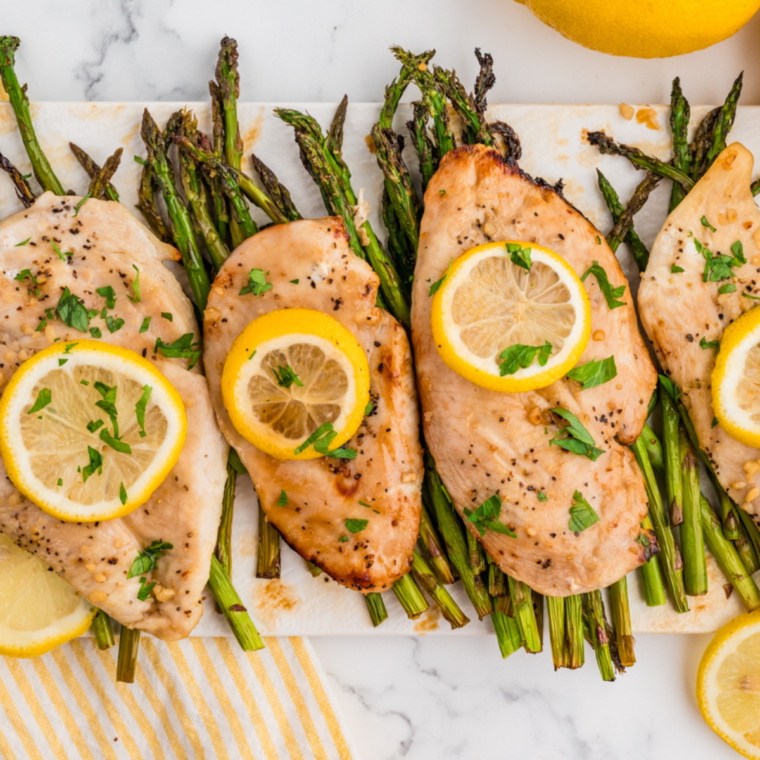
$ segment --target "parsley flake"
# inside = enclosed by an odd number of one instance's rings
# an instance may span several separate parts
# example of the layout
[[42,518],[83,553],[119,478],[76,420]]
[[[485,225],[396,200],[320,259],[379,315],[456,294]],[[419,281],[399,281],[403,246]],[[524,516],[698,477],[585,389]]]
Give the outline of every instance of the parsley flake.
[[114,309],[116,302],[116,294],[112,286],[107,286],[96,289],[96,293],[106,299],[106,309]]
[[152,392],[152,387],[148,385],[144,385],[141,397],[136,403],[135,409],[137,421],[140,428],[139,434],[141,438],[146,436],[145,427],[145,416],[147,408]]
[[33,405],[27,413],[29,415],[38,412],[50,404],[52,400],[52,394],[49,388],[42,388],[39,392]]
[[569,529],[576,534],[582,532],[600,520],[600,518],[593,508],[583,496],[580,492],[576,490],[573,495],[573,503],[569,509],[570,514]]
[[174,548],[172,544],[159,540],[154,540],[148,547],[139,552],[133,562],[127,575],[127,579],[150,572],[156,568],[157,562],[166,551]]
[[276,504],[279,507],[284,507],[288,505],[288,498],[287,494],[284,489],[282,489]]
[[539,502],[546,502],[548,499],[547,495],[542,491],[538,491],[537,494],[537,498]]
[[685,271],[685,269],[681,267],[674,264],[672,264],[670,269],[671,273],[675,274],[677,273],[681,273]]
[[156,582],[152,582],[148,583],[146,577],[140,577],[139,581],[140,583],[140,588],[138,591],[137,596],[138,600],[143,601],[147,601],[153,588],[156,584]]
[[510,255],[511,262],[529,272],[532,264],[531,259],[531,247],[524,247],[515,243],[507,243],[506,248]]
[[364,530],[368,525],[369,519],[360,519],[348,518],[343,521],[348,531],[354,534],[358,533]]
[[131,284],[132,290],[134,295],[126,297],[133,303],[137,303],[141,302],[140,275],[140,271],[138,267],[134,264],[131,266],[135,269],[136,273],[135,278]]
[[76,204],[75,208],[75,212],[73,218],[77,218],[80,209],[86,201],[92,197],[92,193],[88,191],[86,195],[80,199],[80,201]]
[[583,365],[574,368],[568,372],[567,377],[583,384],[583,390],[601,385],[611,380],[617,376],[617,372],[614,355],[600,361],[593,359],[589,362]]
[[710,224],[705,215],[703,215],[700,221],[702,225],[703,226],[709,229],[713,232],[717,231],[715,227]]
[[[554,407],[551,411],[569,423],[567,427],[563,428],[555,437],[550,440],[550,445],[555,443],[560,447],[571,452],[588,458],[595,462],[605,451],[596,447],[592,436],[573,413],[565,409]],[[567,436],[562,438],[563,433]]]
[[57,316],[68,326],[81,332],[87,332],[93,313],[87,310],[82,300],[71,292],[68,287],[65,287],[57,305],[56,310]]
[[703,336],[700,341],[699,346],[704,350],[711,349],[715,349],[719,348],[720,342],[719,340],[709,341]]
[[502,501],[498,494],[493,494],[474,511],[465,508],[464,513],[468,522],[472,523],[482,537],[488,529],[517,539],[516,533],[498,520],[501,511]]
[[440,288],[443,284],[447,277],[450,271],[453,261],[452,257],[446,271],[440,279],[431,284],[428,294],[429,297],[433,296]]
[[303,387],[303,383],[290,365],[280,366],[281,367],[272,368],[273,373],[279,386],[288,389],[294,384],[299,387]]
[[173,314],[168,312],[162,312],[160,316],[170,322],[173,322]]
[[128,499],[128,495],[125,487],[123,483],[124,482],[120,483],[120,491],[119,495],[122,505],[124,505]]
[[30,236],[29,238],[14,245],[14,247],[19,247],[27,245],[31,240]]
[[99,439],[119,453],[132,454],[131,446],[127,443],[120,440],[111,435],[105,427],[99,434]]
[[190,362],[188,369],[192,369],[201,357],[200,342],[193,342],[194,333],[187,333],[182,336],[171,344],[164,343],[161,338],[157,338],[154,350],[155,353],[161,352],[166,358],[181,358],[188,359]]
[[594,275],[604,296],[610,310],[623,306],[626,302],[619,300],[624,294],[626,287],[625,285],[614,287],[611,284],[605,269],[600,265],[598,261],[594,261],[592,265],[580,278],[583,283],[589,275]]
[[552,344],[547,340],[543,346],[530,346],[518,344],[509,347],[499,354],[498,359],[502,360],[500,363],[500,376],[511,375],[521,368],[528,368],[537,357],[540,366],[545,366],[553,349]]
[[88,445],[89,464],[80,469],[83,477],[83,482],[87,482],[88,478],[97,472],[100,475],[102,475],[102,470],[103,458],[99,451]]
[[273,288],[272,284],[267,282],[265,274],[263,270],[258,268],[254,268],[249,271],[248,278],[248,284],[240,290],[239,295],[252,293],[256,296],[259,296]]

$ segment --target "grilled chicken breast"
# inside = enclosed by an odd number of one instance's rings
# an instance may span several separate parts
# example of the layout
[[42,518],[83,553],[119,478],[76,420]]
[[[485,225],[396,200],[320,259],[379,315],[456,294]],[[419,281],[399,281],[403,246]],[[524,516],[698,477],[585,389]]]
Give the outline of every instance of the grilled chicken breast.
[[[752,155],[741,144],[733,143],[722,152],[705,175],[670,215],[654,243],[638,295],[639,314],[665,373],[677,384],[694,425],[701,447],[708,455],[722,484],[732,499],[755,517],[760,516],[760,451],[737,441],[719,426],[713,424],[714,415],[711,396],[711,375],[715,362],[716,348],[700,344],[719,341],[726,327],[744,312],[756,306],[757,301],[744,295],[760,298],[760,213],[750,189],[753,165]],[[707,262],[705,256],[698,252],[696,240],[714,255],[725,254],[732,256],[731,247],[740,240],[747,263],[732,269],[732,278],[721,281],[702,281]],[[718,289],[730,282],[737,286],[734,292],[721,294]],[[702,224],[702,218],[716,230]]]
[[[597,280],[590,276],[585,282],[592,309],[592,338],[578,364],[615,355],[618,373],[612,381],[584,391],[576,381],[564,379],[536,392],[512,394],[490,391],[473,384],[450,369],[439,356],[431,334],[431,300],[428,287],[445,273],[450,261],[474,246],[493,240],[518,240],[542,244],[565,258],[580,277],[596,260],[603,266],[613,287],[628,284],[618,263],[599,232],[553,188],[529,178],[492,148],[468,145],[446,155],[427,189],[413,292],[413,341],[426,440],[458,513],[474,509],[495,493],[503,500],[500,519],[517,533],[517,539],[488,530],[482,539],[471,524],[467,524],[502,570],[546,595],[565,596],[608,586],[644,561],[646,540],[637,541],[648,506],[643,481],[631,452],[621,444],[635,441],[646,419],[648,405],[657,377],[640,335],[629,290],[624,294],[625,305],[610,311]],[[575,414],[604,452],[596,462],[548,444],[561,428],[550,409],[561,406]],[[577,535],[568,527],[574,492],[578,490],[600,516],[600,521]],[[545,493],[547,501],[538,501],[537,491]]]
[[[134,350],[151,360],[178,390],[186,404],[188,420],[187,440],[176,466],[147,503],[126,517],[93,524],[64,523],[47,515],[16,491],[3,469],[0,484],[0,530],[45,561],[91,601],[121,623],[171,641],[188,635],[203,614],[201,600],[215,543],[226,473],[227,445],[217,428],[207,386],[198,366],[188,372],[188,360],[154,355],[157,337],[170,344],[186,333],[199,334],[190,302],[163,261],[178,259],[177,251],[161,243],[120,204],[89,199],[75,212],[79,198],[43,194],[31,208],[0,222],[0,391],[25,359],[55,341],[92,337],[63,323],[54,312],[65,287],[98,313],[89,324],[101,330],[102,340]],[[138,600],[139,578],[125,578],[136,555],[158,538],[173,544],[147,579],[157,584],[147,602]],[[95,291],[111,286],[116,294],[115,308],[106,310],[113,329],[121,318],[125,323],[113,332],[100,314],[107,300]],[[134,303],[129,298],[139,269],[140,300]],[[36,280],[15,278],[27,268]]]
[[[420,522],[422,465],[411,353],[404,329],[386,312],[375,306],[379,280],[368,265],[351,251],[342,219],[329,218],[294,222],[266,229],[238,247],[224,264],[213,285],[204,320],[205,343],[204,358],[213,403],[222,432],[238,453],[251,475],[264,512],[290,546],[342,584],[364,592],[385,590],[410,568]],[[307,308],[329,313],[353,333],[366,352],[370,370],[370,392],[374,407],[348,445],[359,452],[351,461],[323,457],[305,461],[282,461],[265,454],[242,437],[233,426],[222,402],[221,377],[224,363],[234,340],[252,320],[274,309]],[[252,269],[262,269],[273,288],[261,295],[240,294]],[[345,518],[369,519],[368,526],[346,543],[338,540],[345,535]],[[288,506],[276,506],[282,489],[287,493]]]

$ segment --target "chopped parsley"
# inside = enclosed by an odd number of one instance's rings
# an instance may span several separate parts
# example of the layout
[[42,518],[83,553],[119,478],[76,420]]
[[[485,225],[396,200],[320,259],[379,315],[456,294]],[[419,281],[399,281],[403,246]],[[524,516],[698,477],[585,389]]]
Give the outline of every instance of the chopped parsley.
[[83,478],[83,482],[87,482],[88,478],[97,472],[100,476],[102,473],[103,458],[99,451],[88,445],[89,464],[80,469]]
[[29,237],[29,238],[14,245],[14,247],[21,247],[26,245],[31,241],[31,237]]
[[73,255],[73,252],[69,252],[66,254],[63,253],[59,247],[55,242],[51,240],[50,243],[52,248],[61,261],[68,262],[67,256]]
[[705,227],[709,229],[713,232],[717,231],[715,227],[710,224],[705,215],[703,215],[700,220],[703,227]]
[[272,284],[268,283],[263,269],[255,268],[249,271],[248,278],[248,284],[240,290],[239,295],[252,293],[256,296],[259,296],[273,288]]
[[299,284],[300,279],[295,279],[288,281],[292,284]]
[[86,201],[93,196],[89,190],[86,195],[80,199],[80,201],[76,204],[75,208],[75,212],[73,218],[77,217],[81,207]]
[[364,412],[364,417],[368,416],[373,412],[374,408],[374,404],[371,400],[368,403],[365,407]]
[[60,367],[66,364],[68,360],[68,359],[63,358],[59,358],[58,361],[58,366]]
[[319,426],[304,442],[295,449],[294,453],[299,454],[313,444],[315,450],[319,453],[328,457],[346,459],[354,459],[357,454],[356,450],[344,447],[340,447],[334,450],[330,451],[328,447],[337,435],[331,422],[328,421]]
[[39,283],[36,278],[32,273],[30,269],[27,268],[20,271],[14,278],[15,281],[23,282],[26,278],[30,280],[30,285],[28,288],[28,292],[38,298],[42,294],[38,287]]
[[361,500],[359,500],[359,504],[364,507],[368,509],[370,509],[377,514],[381,514],[380,510],[375,509],[369,504]]
[[685,271],[684,268],[681,267],[674,264],[673,264],[670,269],[671,273],[675,274],[676,273],[681,273]]
[[188,359],[190,362],[188,369],[192,369],[201,357],[200,342],[193,342],[194,337],[194,333],[187,333],[182,336],[171,344],[164,343],[161,338],[157,338],[154,350],[155,353],[161,352],[166,358],[181,358]]
[[145,416],[147,408],[152,392],[152,387],[148,385],[144,385],[141,397],[136,403],[135,410],[137,421],[140,428],[139,434],[141,438],[146,436],[145,427]]
[[112,334],[116,332],[122,328],[125,322],[122,318],[115,318],[110,316],[106,316],[105,319],[108,330]]
[[163,554],[166,551],[174,548],[172,544],[159,540],[154,540],[149,546],[138,553],[131,566],[127,575],[127,579],[150,572],[156,568],[157,561]]
[[52,400],[52,394],[49,388],[42,388],[39,392],[33,405],[27,413],[28,415],[38,412],[50,404]]
[[249,357],[248,356],[248,361],[252,360],[258,351],[255,348],[251,353]]
[[543,346],[530,346],[518,344],[509,347],[499,354],[498,359],[502,360],[500,363],[500,376],[511,375],[521,368],[525,369],[530,366],[537,357],[540,366],[545,366],[554,347],[547,340]]
[[162,312],[160,316],[170,322],[173,322],[173,314],[168,312]]
[[132,454],[131,446],[127,443],[120,440],[111,435],[105,427],[99,434],[99,439],[119,453]]
[[573,368],[567,375],[568,378],[578,381],[583,384],[583,390],[601,385],[611,380],[617,376],[617,372],[614,355],[600,361],[593,359],[589,362],[583,365]]
[[96,293],[106,299],[106,309],[114,309],[116,302],[116,294],[112,286],[107,286],[96,289]]
[[102,332],[100,328],[98,327],[93,327],[89,329],[89,331],[92,337],[96,339],[100,339],[102,336]]
[[516,243],[507,243],[506,248],[510,255],[511,262],[529,272],[532,264],[531,259],[531,247],[524,247]]
[[349,538],[345,535],[341,535],[338,539],[338,541],[342,543],[344,542],[348,542]]
[[711,424],[711,428],[712,428],[716,427],[719,423],[717,417],[713,417]]
[[546,502],[548,499],[547,495],[542,491],[538,491],[537,494],[537,498],[539,502]]
[[[596,447],[591,435],[574,414],[567,410],[560,408],[554,408],[550,410],[570,424],[566,427],[560,430],[559,434],[550,440],[550,445],[556,443],[559,447],[576,454],[587,457],[595,462],[601,454],[606,453],[601,449]],[[566,437],[560,438],[564,433]]]
[[156,582],[152,582],[148,583],[146,577],[140,577],[139,581],[140,583],[140,588],[138,591],[137,596],[138,600],[143,601],[147,601],[153,588],[156,584]]
[[97,312],[88,311],[81,299],[70,291],[68,287],[65,287],[57,305],[56,310],[57,316],[68,326],[81,332],[86,332],[88,331],[91,318],[97,314]]
[[732,256],[721,254],[715,254],[703,244],[690,232],[690,235],[698,252],[702,255],[706,262],[702,277],[703,282],[716,282],[731,278],[734,273],[731,269],[747,263],[741,242],[737,241],[731,246]]
[[131,284],[132,290],[134,295],[130,296],[130,295],[127,296],[129,300],[133,303],[137,303],[141,302],[140,277],[140,271],[138,267],[134,264],[131,266],[135,269],[136,273],[135,278]]
[[93,433],[106,423],[102,420],[96,420],[98,421],[91,420],[86,426],[89,432]]
[[354,534],[358,533],[364,530],[368,525],[369,519],[360,519],[348,518],[343,521],[348,531]]
[[59,479],[58,477],[57,484],[59,487],[63,485],[63,481],[60,477]]
[[589,275],[594,275],[604,296],[610,310],[623,306],[626,302],[619,300],[624,294],[626,287],[625,285],[614,287],[611,284],[605,269],[600,265],[598,261],[594,261],[592,265],[580,278],[583,283]]
[[704,350],[711,349],[715,349],[719,348],[720,342],[719,340],[709,341],[703,336],[700,341],[699,346]]
[[283,488],[280,493],[279,497],[276,504],[278,507],[282,507],[287,506],[288,502],[288,498],[287,494]]
[[288,365],[272,368],[273,373],[279,386],[288,389],[295,383],[296,386],[303,387],[303,383],[293,369]]
[[119,437],[119,431],[117,418],[116,399],[117,390],[116,386],[108,386],[99,380],[94,383],[94,389],[102,396],[101,400],[96,401],[95,406],[105,412],[111,421],[114,431],[113,435],[117,440]]
[[145,317],[143,321],[139,330],[139,333],[145,333],[149,328],[152,317],[148,316],[149,317]]
[[721,294],[731,293],[736,291],[736,285],[733,283],[727,283],[721,286],[720,286],[718,291],[720,295]]
[[516,533],[507,526],[498,521],[502,505],[502,501],[498,494],[493,494],[474,511],[465,508],[464,513],[468,522],[472,523],[479,532],[481,536],[484,536],[487,529],[515,538],[517,537]]
[[600,520],[599,516],[580,492],[576,490],[573,495],[573,503],[570,508],[570,514],[569,529],[576,534],[582,532]]
[[125,487],[123,483],[120,483],[120,488],[119,497],[122,504],[123,505],[125,504],[128,498],[128,495]]
[[752,300],[760,301],[760,297],[752,295],[746,292],[742,292],[742,296]]
[[449,274],[453,261],[452,257],[446,271],[441,278],[432,283],[429,289],[428,296],[433,296],[440,288]]

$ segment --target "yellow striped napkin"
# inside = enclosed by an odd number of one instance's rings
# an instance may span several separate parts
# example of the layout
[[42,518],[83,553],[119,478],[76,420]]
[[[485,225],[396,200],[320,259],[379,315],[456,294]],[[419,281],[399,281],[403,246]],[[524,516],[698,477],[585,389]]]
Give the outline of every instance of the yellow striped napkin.
[[89,638],[77,639],[43,656],[27,660],[0,658],[0,757],[4,760],[156,760],[160,758],[188,760],[249,760],[355,760],[358,756],[344,729],[323,672],[308,641],[300,638],[267,638],[265,651],[243,654],[233,638],[193,638],[169,645],[143,636],[134,685],[115,683],[116,647],[101,653]]

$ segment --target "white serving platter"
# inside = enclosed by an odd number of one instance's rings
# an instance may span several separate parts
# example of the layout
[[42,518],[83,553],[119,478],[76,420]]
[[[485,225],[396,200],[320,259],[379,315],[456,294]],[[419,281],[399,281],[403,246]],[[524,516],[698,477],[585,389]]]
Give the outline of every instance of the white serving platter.
[[[254,577],[256,542],[256,499],[248,477],[238,479],[233,537],[233,570],[235,585],[263,635],[346,635],[433,634],[462,636],[493,633],[490,621],[475,621],[453,633],[434,607],[416,621],[409,621],[391,592],[384,595],[390,618],[374,630],[360,595],[339,586],[324,575],[313,579],[296,553],[282,544],[282,580],[261,580]],[[584,131],[603,129],[621,141],[637,145],[648,152],[667,159],[670,150],[669,109],[665,107],[634,106],[635,116],[627,121],[618,106],[493,105],[488,118],[507,121],[520,135],[523,149],[521,168],[552,183],[563,178],[566,197],[605,234],[612,224],[596,185],[596,168],[600,166],[625,201],[643,176],[622,158],[602,156],[584,141]],[[64,186],[84,194],[89,181],[67,146],[72,140],[101,163],[118,147],[124,147],[124,158],[114,181],[125,205],[135,208],[140,167],[131,157],[145,154],[139,132],[144,103],[40,103],[31,107],[40,141]],[[273,115],[274,104],[239,103],[239,113],[246,154],[252,150],[279,175],[304,217],[325,215],[319,192],[301,165],[291,130]],[[628,576],[634,632],[711,632],[744,610],[734,595],[727,599],[722,575],[710,558],[708,595],[690,599],[691,612],[679,615],[670,607],[646,608],[636,574]],[[383,179],[366,140],[379,112],[379,104],[353,104],[349,108],[344,141],[344,156],[353,173],[354,189],[362,188],[372,208],[371,221],[382,240],[386,236],[378,214]],[[670,184],[663,182],[636,220],[636,229],[649,246],[665,219]],[[31,171],[9,104],[0,102],[0,150],[26,172]],[[760,153],[760,107],[740,107],[731,137]],[[176,109],[185,106],[196,111],[202,129],[208,129],[209,111],[207,103],[149,103],[148,108],[161,126]],[[228,635],[230,629],[208,600],[204,617],[192,635]],[[9,181],[0,177],[0,213],[4,217],[22,208]],[[335,110],[335,104],[278,104],[307,111],[327,126]],[[639,272],[624,247],[618,253],[634,293],[637,288]],[[451,591],[468,616],[474,613],[459,584]],[[402,133],[411,109],[405,105],[399,109],[397,129]],[[692,124],[698,123],[709,107],[692,107]],[[255,218],[265,224],[264,216],[255,209]]]

